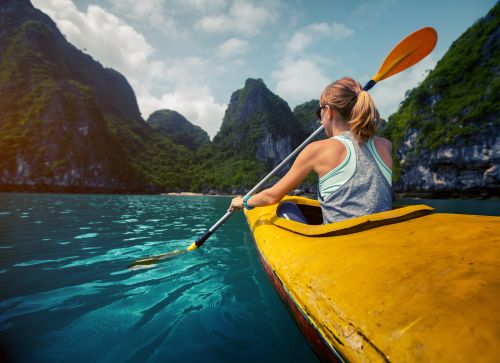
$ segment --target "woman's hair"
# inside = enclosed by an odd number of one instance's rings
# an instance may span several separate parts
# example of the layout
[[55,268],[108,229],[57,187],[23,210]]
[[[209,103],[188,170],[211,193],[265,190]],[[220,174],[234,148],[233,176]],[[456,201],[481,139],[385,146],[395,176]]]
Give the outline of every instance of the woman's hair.
[[379,114],[371,97],[368,92],[364,91],[358,82],[348,77],[344,77],[327,86],[320,97],[320,105],[323,106],[327,104],[331,106],[342,116],[345,121],[351,125],[351,130],[358,142],[363,143],[374,136],[376,128],[376,122],[379,118]]

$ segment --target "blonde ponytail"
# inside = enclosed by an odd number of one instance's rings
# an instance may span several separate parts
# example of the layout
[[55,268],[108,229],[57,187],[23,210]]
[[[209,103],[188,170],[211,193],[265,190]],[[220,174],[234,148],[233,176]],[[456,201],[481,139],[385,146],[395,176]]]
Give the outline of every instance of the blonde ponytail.
[[379,118],[379,114],[371,97],[366,91],[363,91],[361,85],[350,77],[344,77],[326,87],[320,98],[320,105],[330,104],[334,108],[351,127],[351,131],[358,141],[358,143],[364,143],[374,136],[376,129],[376,122]]
[[366,142],[375,135],[376,129],[376,122],[379,118],[379,114],[371,97],[366,91],[362,90],[358,92],[356,101],[352,109],[349,123],[351,126],[351,131],[360,143]]

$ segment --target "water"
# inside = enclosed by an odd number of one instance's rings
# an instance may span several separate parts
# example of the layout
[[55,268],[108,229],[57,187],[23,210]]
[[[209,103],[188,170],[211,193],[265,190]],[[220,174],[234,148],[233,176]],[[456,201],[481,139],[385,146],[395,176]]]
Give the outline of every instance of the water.
[[[153,269],[130,271],[126,267],[136,259],[187,247],[196,237],[201,235],[225,213],[230,198],[216,197],[59,195],[43,194],[0,194],[0,361],[9,360],[23,362],[192,362],[317,362],[316,358],[271,286],[258,261],[250,233],[241,213],[233,217],[210,238],[202,248],[161,263]],[[468,201],[402,200],[405,204],[425,203],[447,212],[500,215],[500,201]]]
[[473,214],[478,215],[483,215],[500,216],[500,200],[493,199],[489,200],[467,200],[453,199],[449,200],[435,199],[399,199],[395,203],[405,205],[426,204],[436,209],[436,211],[443,213]]
[[136,259],[186,247],[224,214],[230,198],[216,197],[59,195],[39,194],[0,194],[0,361],[33,362],[204,362],[317,362],[315,356],[271,286],[258,261],[251,237],[242,214],[235,215],[209,239],[202,248],[161,263],[153,269],[130,271],[126,267]]

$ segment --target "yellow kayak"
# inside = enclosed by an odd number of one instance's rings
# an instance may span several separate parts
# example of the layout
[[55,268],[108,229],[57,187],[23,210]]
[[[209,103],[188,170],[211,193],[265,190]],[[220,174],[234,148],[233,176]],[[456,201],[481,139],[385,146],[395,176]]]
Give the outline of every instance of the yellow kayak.
[[307,225],[277,217],[277,205],[253,209],[245,213],[262,265],[278,293],[287,305],[302,332],[321,360],[363,362],[391,361],[396,362],[500,362],[500,217],[433,213],[433,208],[423,205],[410,206],[327,225],[321,225],[321,210],[317,201],[301,197],[287,197],[283,199],[298,204],[311,224]]

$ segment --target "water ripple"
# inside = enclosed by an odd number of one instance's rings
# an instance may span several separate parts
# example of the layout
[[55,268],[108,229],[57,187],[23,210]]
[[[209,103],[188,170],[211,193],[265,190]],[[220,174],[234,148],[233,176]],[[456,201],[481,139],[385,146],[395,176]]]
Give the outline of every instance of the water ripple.
[[74,239],[79,239],[94,238],[98,236],[100,234],[96,233],[85,233],[87,234],[83,234],[75,236]]
[[246,228],[242,215],[234,217],[201,248],[158,263],[153,269],[129,271],[127,266],[137,259],[185,248],[225,212],[229,198],[141,196],[0,194],[1,214],[0,238],[9,243],[1,245],[0,292],[0,339],[19,362],[46,361],[160,362],[207,361],[254,361],[265,357],[277,362],[294,361],[307,362],[310,357],[301,353],[289,353],[291,346],[308,349],[271,288],[263,289],[268,283],[258,264],[251,243],[244,238]]

